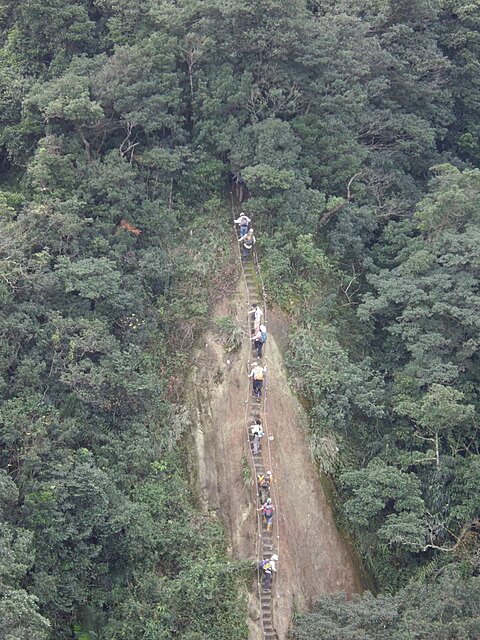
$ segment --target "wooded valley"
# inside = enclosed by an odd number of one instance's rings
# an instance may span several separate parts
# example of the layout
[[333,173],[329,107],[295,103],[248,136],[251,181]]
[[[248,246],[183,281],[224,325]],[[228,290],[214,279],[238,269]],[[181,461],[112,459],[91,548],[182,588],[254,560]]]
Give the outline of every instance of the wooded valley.
[[192,418],[184,404],[184,386],[213,304],[235,287],[230,204],[232,177],[242,175],[249,192],[244,208],[253,217],[268,299],[287,315],[291,328],[286,360],[291,385],[308,409],[310,446],[319,470],[334,480],[336,515],[371,576],[373,591],[348,602],[340,593],[322,597],[312,611],[295,618],[291,633],[294,640],[474,640],[480,637],[480,436],[480,0],[42,0],[0,0],[0,400],[0,638],[11,640],[240,640],[248,637],[246,596],[254,568],[228,556],[221,521],[199,512],[186,450]]

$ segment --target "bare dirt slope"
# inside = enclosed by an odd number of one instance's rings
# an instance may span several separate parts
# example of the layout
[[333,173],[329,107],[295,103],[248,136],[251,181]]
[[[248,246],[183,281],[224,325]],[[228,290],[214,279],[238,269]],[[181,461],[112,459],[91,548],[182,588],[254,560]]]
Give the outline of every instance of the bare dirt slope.
[[[268,366],[267,415],[268,429],[273,438],[269,443],[277,509],[279,555],[278,572],[274,594],[274,622],[280,640],[286,638],[293,611],[305,611],[320,594],[341,591],[349,593],[360,591],[362,586],[351,551],[337,530],[333,516],[308,449],[304,411],[289,388],[281,354],[275,339],[276,329],[282,345],[282,323],[270,316],[266,358]],[[246,487],[242,474],[242,457],[249,459],[246,426],[246,400],[248,396],[247,372],[250,353],[246,334],[243,349],[233,357],[226,355],[213,332],[207,336],[192,378],[190,393],[195,422],[192,466],[194,470],[202,508],[217,515],[225,524],[231,552],[234,557],[255,559],[258,546],[254,482]],[[246,309],[241,285],[236,297],[216,310],[217,316],[234,315],[243,321]],[[257,599],[254,592],[250,599],[250,640],[262,637],[258,626],[259,614]]]

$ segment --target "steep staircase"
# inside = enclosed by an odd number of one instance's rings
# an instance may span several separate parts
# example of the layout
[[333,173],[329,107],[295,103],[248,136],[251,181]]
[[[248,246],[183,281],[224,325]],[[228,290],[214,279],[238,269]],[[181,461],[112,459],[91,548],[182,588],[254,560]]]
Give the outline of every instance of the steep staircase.
[[[253,440],[249,436],[249,445],[251,449],[251,457],[253,461],[255,483],[258,476],[271,469],[265,464],[270,464],[268,452],[269,443],[265,417],[266,412],[267,380],[264,380],[261,398],[257,399],[253,393],[252,384],[250,379],[249,405],[247,413],[248,427],[254,424],[256,418],[260,416],[265,434],[261,442],[258,452],[254,454],[253,447]],[[278,636],[275,630],[273,620],[273,591],[275,584],[275,576],[269,588],[265,589],[262,583],[262,573],[260,569],[258,579],[262,627],[265,640],[277,640]],[[259,531],[259,560],[270,558],[273,553],[278,553],[278,528],[276,522],[277,512],[275,512],[273,528],[269,532],[261,518],[257,518]],[[254,257],[252,256],[242,264],[247,292],[247,305],[255,303],[265,311],[264,301],[259,294],[258,277]],[[260,361],[257,356],[253,341],[250,341],[252,345],[248,365],[250,370],[252,362],[257,361],[265,365],[266,361],[265,351]],[[249,314],[249,323],[250,335],[253,335],[254,323],[253,314]],[[269,494],[277,510],[274,498],[272,485]],[[261,506],[260,496],[257,489],[257,501],[256,508]],[[276,530],[277,535],[273,536]]]

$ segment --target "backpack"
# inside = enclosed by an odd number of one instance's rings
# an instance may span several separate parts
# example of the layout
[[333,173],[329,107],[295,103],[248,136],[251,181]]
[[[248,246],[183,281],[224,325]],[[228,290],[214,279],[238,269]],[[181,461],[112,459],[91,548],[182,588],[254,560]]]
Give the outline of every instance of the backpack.
[[243,243],[245,248],[252,248],[254,243],[255,243],[254,235],[248,233],[244,239]]
[[264,516],[267,518],[273,516],[274,510],[273,506],[270,505],[264,509]]
[[267,333],[262,331],[261,334],[261,340],[262,344],[266,342],[267,340]]
[[258,368],[258,370],[255,370],[253,376],[255,380],[263,380],[263,370],[262,368]]
[[270,562],[269,560],[267,561],[264,560],[261,564],[262,569],[266,572],[270,572],[272,571],[272,567]]

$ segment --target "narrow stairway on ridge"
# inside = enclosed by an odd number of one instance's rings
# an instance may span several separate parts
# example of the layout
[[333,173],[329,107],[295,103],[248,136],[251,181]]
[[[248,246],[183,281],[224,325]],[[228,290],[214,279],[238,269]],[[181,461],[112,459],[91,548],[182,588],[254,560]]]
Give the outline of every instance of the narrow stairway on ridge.
[[[268,372],[260,398],[255,394],[249,380],[248,406],[246,427],[257,492],[257,503],[256,508],[260,508],[267,496],[271,498],[276,509],[273,481],[269,489],[262,498],[257,479],[267,473],[271,464],[267,419]],[[253,308],[256,304],[262,311],[265,323],[267,313],[264,296],[259,294],[259,283],[261,277],[254,246],[247,258],[241,258],[242,269],[245,282],[247,306]],[[276,587],[275,574],[268,584],[264,584],[262,568],[258,568],[258,589],[260,604],[260,611],[263,637],[267,640],[278,640],[273,618],[273,592]],[[268,527],[264,519],[257,516],[257,525],[259,541],[258,558],[259,563],[270,559],[274,553],[278,555],[279,551],[279,541],[278,528],[275,517],[273,527]],[[249,313],[248,320],[250,348],[249,352],[248,369],[252,366],[254,361],[259,361],[259,356],[255,353],[256,347],[250,336],[254,335],[256,329],[254,315]],[[257,419],[261,420],[264,433],[263,442],[255,451],[253,440],[250,436],[250,425],[254,424]],[[264,352],[262,366],[266,365],[267,358]]]
[[[261,616],[264,639],[271,640],[278,638],[274,628],[273,619],[273,606],[272,593],[274,586],[272,581],[267,589],[262,583],[261,569],[259,570],[258,579],[258,588],[260,596]],[[256,278],[255,263],[252,254],[249,260],[243,263],[243,270],[247,291],[247,304],[254,303],[261,307],[265,314],[264,301],[259,299]],[[269,560],[273,553],[278,553],[278,532],[277,535],[277,543],[274,547],[273,536],[273,527],[269,530],[264,522],[258,518],[261,560]],[[249,421],[247,425],[247,430],[259,416],[265,429],[265,412],[267,387],[265,386],[261,399],[257,398],[251,388],[249,395]],[[249,438],[253,463],[255,480],[267,472],[264,453],[267,449],[266,441],[255,453],[252,442]],[[254,330],[254,320],[253,315],[249,315],[250,336]],[[255,349],[254,345],[251,340],[251,356],[253,359]],[[262,502],[257,489],[258,502],[260,507]],[[266,430],[264,439],[268,442],[268,434]]]
[[[283,356],[289,333],[288,318],[280,309],[269,305],[265,295],[261,267],[255,253],[242,263],[239,250],[238,235],[235,231],[234,258],[242,269],[233,289],[214,306],[211,327],[199,352],[189,387],[189,398],[194,421],[192,459],[201,509],[220,518],[225,527],[227,545],[234,558],[258,563],[277,555],[276,569],[270,589],[263,589],[261,569],[247,597],[249,640],[286,640],[294,613],[307,611],[322,594],[341,592],[352,594],[363,590],[363,583],[358,563],[348,543],[337,529],[333,512],[312,457],[308,437],[308,418],[289,384]],[[257,476],[272,471],[270,494],[274,508],[272,531],[268,531],[260,515],[261,506]],[[244,337],[238,350],[229,352],[219,338],[216,322],[223,322],[227,316],[243,328]],[[257,355],[252,338],[252,304],[262,309],[268,336],[261,361]],[[255,361],[267,366],[260,402],[254,397],[251,373]],[[251,429],[258,417],[265,435],[261,439],[261,450],[256,455]]]

